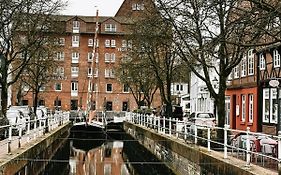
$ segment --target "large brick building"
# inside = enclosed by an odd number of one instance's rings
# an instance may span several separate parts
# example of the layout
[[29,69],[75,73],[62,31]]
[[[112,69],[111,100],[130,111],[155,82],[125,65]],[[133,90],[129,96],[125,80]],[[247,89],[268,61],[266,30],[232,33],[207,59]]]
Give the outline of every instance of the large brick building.
[[[87,103],[88,89],[89,79],[92,79],[93,99],[93,105],[96,110],[101,111],[105,105],[108,111],[125,111],[137,108],[136,103],[127,86],[119,82],[115,74],[116,68],[122,59],[126,54],[127,48],[131,46],[131,42],[125,39],[128,32],[128,25],[132,24],[133,19],[137,17],[151,5],[147,2],[136,0],[125,0],[114,17],[94,16],[59,16],[59,21],[65,30],[63,35],[59,36],[59,49],[54,60],[60,64],[55,73],[58,78],[47,85],[39,95],[39,105],[44,105],[52,109],[58,107],[64,110],[76,110],[79,106],[86,107]],[[94,59],[92,56],[94,45],[94,41],[96,21],[98,22],[97,42]],[[23,96],[23,105],[32,105],[32,95]],[[156,100],[155,106],[160,104],[160,100]],[[15,90],[13,93],[13,99],[16,99]]]

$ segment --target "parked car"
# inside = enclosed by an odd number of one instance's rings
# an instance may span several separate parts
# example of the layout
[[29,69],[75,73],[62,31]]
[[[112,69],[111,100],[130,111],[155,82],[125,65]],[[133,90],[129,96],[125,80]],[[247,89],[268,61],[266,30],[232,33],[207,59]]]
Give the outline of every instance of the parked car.
[[26,125],[27,119],[24,115],[24,114],[21,110],[17,109],[12,109],[14,108],[7,110],[7,118],[9,122],[10,126],[11,125],[15,132],[18,132],[21,128],[23,132],[24,131],[26,130]]
[[197,112],[199,113],[192,113],[188,119],[188,121],[193,123],[197,125],[208,126],[215,126],[216,124],[216,120],[215,116],[211,113]]

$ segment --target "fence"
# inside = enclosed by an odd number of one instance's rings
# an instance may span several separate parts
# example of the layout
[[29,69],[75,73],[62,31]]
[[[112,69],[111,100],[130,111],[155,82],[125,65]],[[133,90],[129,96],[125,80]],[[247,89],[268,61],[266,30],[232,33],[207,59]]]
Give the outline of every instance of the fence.
[[[0,130],[3,135],[6,139],[2,140],[0,143],[0,147],[7,145],[7,152],[11,154],[12,148],[15,149],[21,148],[23,142],[27,143],[45,134],[46,133],[50,132],[63,124],[68,121],[69,121],[69,112],[63,112],[59,111],[53,114],[49,114],[44,117],[39,118],[32,120],[28,117],[27,116],[26,121],[19,123],[15,125],[10,125],[0,126]],[[16,144],[17,146],[14,145]]]
[[[245,163],[247,167],[252,163],[263,166],[269,168],[277,170],[278,164],[281,160],[281,155],[279,150],[281,150],[281,133],[277,136],[269,135],[261,133],[251,132],[249,126],[246,131],[231,129],[230,130],[229,125],[225,125],[224,128],[214,126],[210,125],[199,125],[191,122],[185,121],[179,121],[178,119],[161,117],[160,116],[140,114],[134,113],[126,113],[126,121],[151,129],[161,134],[165,134],[165,135],[179,139],[181,139],[186,142],[190,142],[208,147],[208,151],[214,150],[219,151],[223,151],[225,160],[228,156],[232,156],[246,161]],[[224,137],[223,141],[218,141],[217,134],[220,129]]]

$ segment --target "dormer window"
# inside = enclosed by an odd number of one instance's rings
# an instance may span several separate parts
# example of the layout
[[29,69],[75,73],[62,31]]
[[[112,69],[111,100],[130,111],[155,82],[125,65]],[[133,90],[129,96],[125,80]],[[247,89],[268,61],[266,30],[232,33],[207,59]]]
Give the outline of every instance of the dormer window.
[[79,33],[79,29],[80,25],[79,21],[73,21],[73,33]]
[[117,30],[116,24],[105,24],[105,31],[108,32],[116,32]]
[[133,3],[132,6],[132,10],[135,11],[139,11],[144,10],[144,4],[142,3]]

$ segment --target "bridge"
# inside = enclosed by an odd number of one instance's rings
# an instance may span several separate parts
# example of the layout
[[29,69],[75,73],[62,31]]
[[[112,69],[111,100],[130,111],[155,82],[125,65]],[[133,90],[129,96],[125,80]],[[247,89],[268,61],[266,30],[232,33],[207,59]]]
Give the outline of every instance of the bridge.
[[[112,123],[123,122],[123,126],[124,130],[144,146],[177,174],[197,173],[201,174],[207,172],[210,174],[280,174],[280,157],[279,153],[280,139],[275,136],[266,135],[261,133],[253,133],[248,130],[244,131],[232,130],[226,124],[225,128],[197,125],[184,121],[180,121],[169,118],[162,118],[158,116],[132,113],[127,112],[118,116],[112,115],[110,116],[105,113],[91,122],[99,125],[108,126]],[[73,125],[77,125],[84,124],[79,121],[75,123],[69,121],[69,112],[60,113],[52,114],[42,119],[27,122],[27,130],[24,131],[12,132],[16,129],[12,126],[1,126],[8,128],[9,134],[8,138],[0,141],[1,152],[0,155],[0,174],[15,174],[20,172],[23,174],[36,174],[36,168],[40,172],[44,166],[31,169],[28,162],[27,157],[33,156],[38,158],[44,151],[50,153],[51,151],[44,150],[52,145],[53,151],[58,149],[61,143],[55,142],[56,138],[67,138],[70,130]],[[217,141],[214,136],[218,129],[222,129],[225,134],[223,143]],[[106,132],[106,126],[101,129]]]

